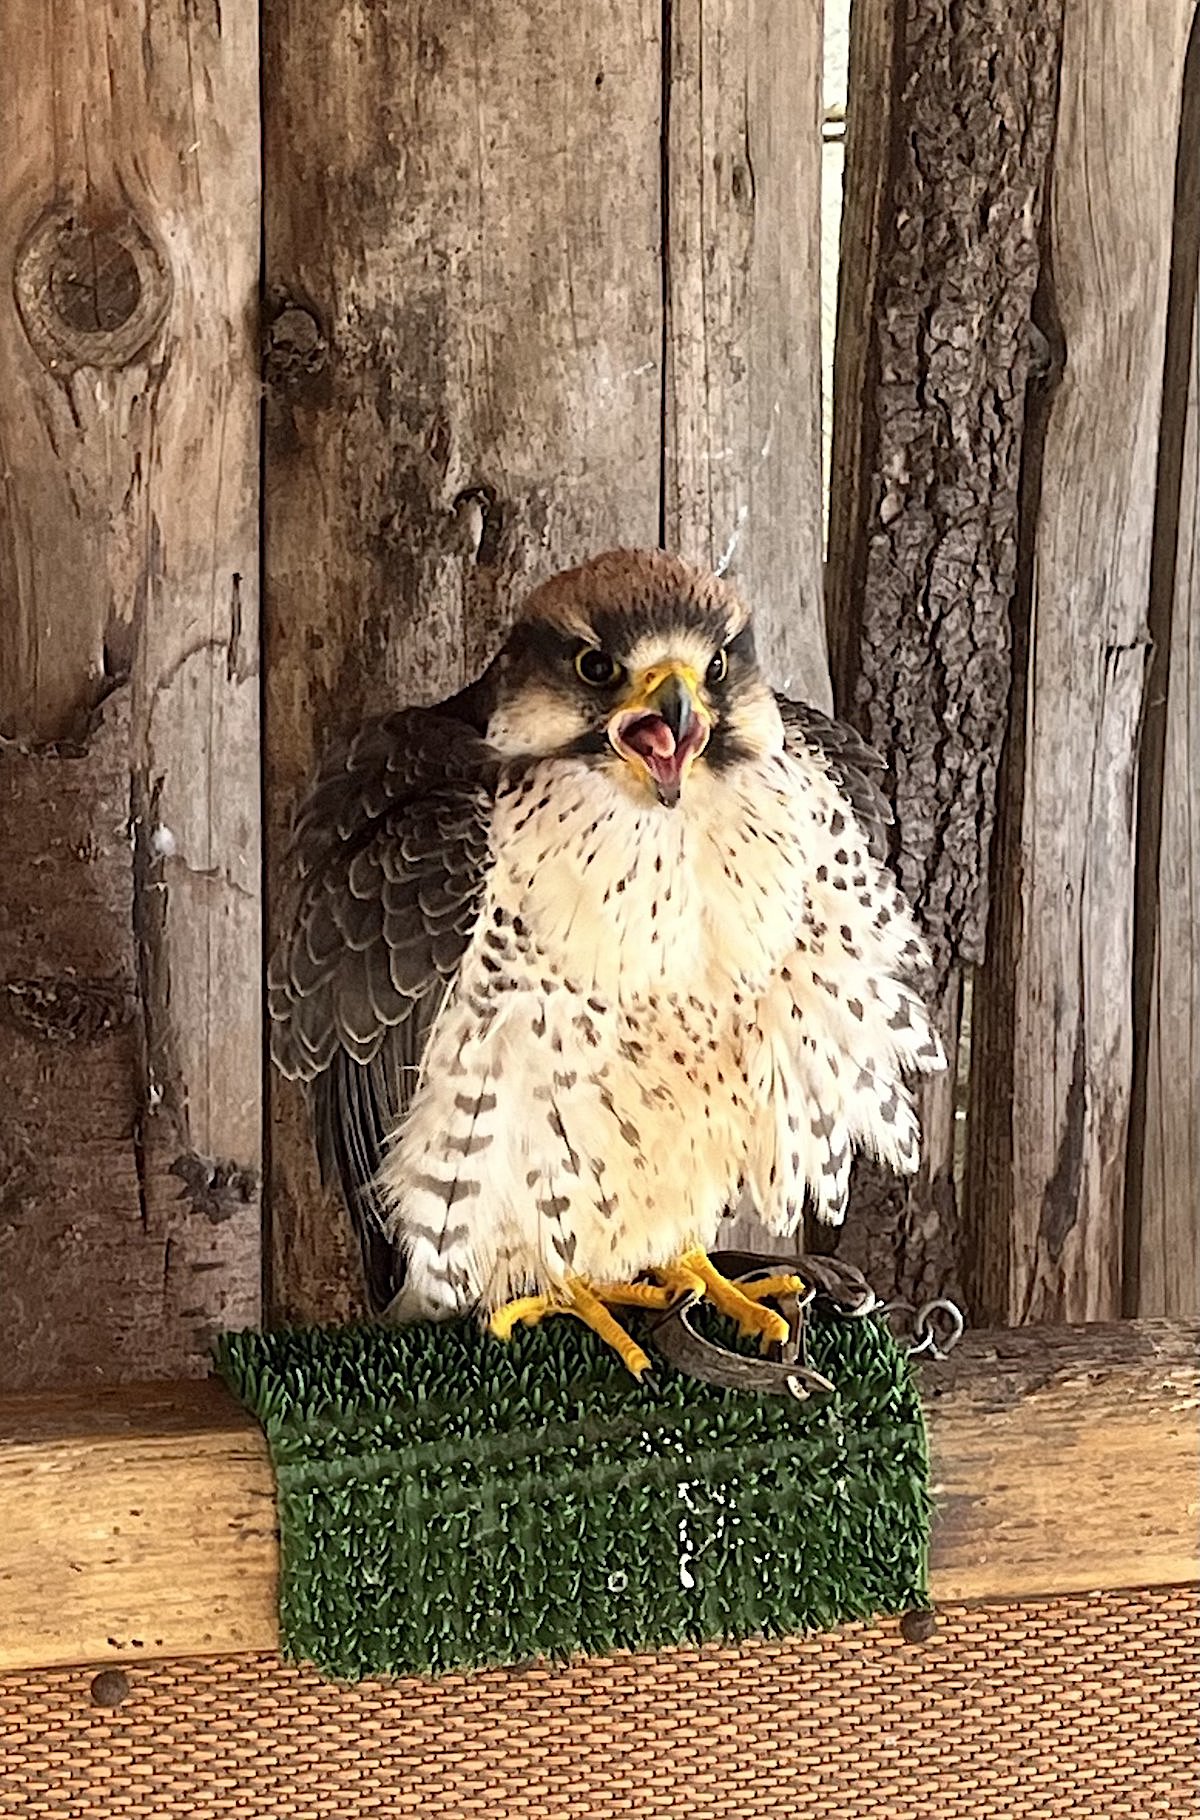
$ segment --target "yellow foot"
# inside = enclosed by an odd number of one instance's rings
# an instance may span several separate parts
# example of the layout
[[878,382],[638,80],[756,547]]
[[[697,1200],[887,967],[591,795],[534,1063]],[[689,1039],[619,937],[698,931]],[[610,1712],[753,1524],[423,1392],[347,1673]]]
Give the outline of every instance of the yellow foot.
[[782,1295],[802,1293],[804,1285],[800,1278],[792,1274],[780,1274],[743,1285],[734,1283],[720,1274],[702,1249],[696,1248],[684,1254],[675,1264],[659,1269],[656,1273],[675,1294],[693,1293],[704,1296],[721,1312],[735,1320],[743,1334],[760,1336],[764,1344],[781,1343],[789,1337],[788,1322],[774,1310],[760,1305],[764,1299]]
[[570,1279],[560,1293],[521,1297],[508,1303],[493,1314],[489,1323],[490,1333],[502,1340],[508,1340],[518,1324],[535,1325],[549,1315],[570,1314],[580,1319],[614,1350],[631,1373],[638,1378],[650,1367],[649,1357],[625,1331],[604,1305],[605,1301],[635,1306],[660,1308],[669,1305],[674,1296],[651,1285],[616,1285],[595,1289],[576,1279]]
[[734,1284],[716,1270],[702,1249],[696,1248],[684,1254],[677,1262],[654,1271],[660,1282],[592,1285],[574,1277],[555,1293],[520,1297],[499,1308],[490,1318],[489,1329],[495,1337],[507,1341],[519,1324],[534,1326],[550,1315],[570,1314],[581,1320],[613,1349],[636,1378],[649,1368],[650,1358],[611,1314],[608,1305],[664,1310],[684,1296],[703,1296],[736,1321],[743,1334],[760,1336],[764,1346],[788,1339],[788,1323],[774,1310],[760,1305],[764,1298],[803,1292],[803,1281],[792,1273],[773,1276],[745,1285]]

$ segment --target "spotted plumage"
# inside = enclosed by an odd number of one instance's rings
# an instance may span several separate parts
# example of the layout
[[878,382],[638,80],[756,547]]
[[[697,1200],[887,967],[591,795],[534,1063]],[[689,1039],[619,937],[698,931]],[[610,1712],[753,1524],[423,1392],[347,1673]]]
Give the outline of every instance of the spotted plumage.
[[905,1075],[942,1066],[941,1050],[913,984],[928,957],[884,861],[888,809],[878,789],[879,763],[853,732],[805,705],[777,700],[757,671],[748,611],[727,585],[662,554],[614,552],[536,591],[501,653],[480,682],[437,710],[404,710],[367,726],[325,770],[296,822],[296,900],[270,972],[275,1061],[308,1089],[323,1166],[338,1178],[359,1231],[373,1305],[400,1318],[443,1315],[581,1281],[622,1284],[714,1241],[723,1212],[746,1194],[771,1232],[791,1238],[807,1206],[823,1221],[842,1219],[853,1152],[865,1148],[903,1172],[916,1167],[919,1136]]

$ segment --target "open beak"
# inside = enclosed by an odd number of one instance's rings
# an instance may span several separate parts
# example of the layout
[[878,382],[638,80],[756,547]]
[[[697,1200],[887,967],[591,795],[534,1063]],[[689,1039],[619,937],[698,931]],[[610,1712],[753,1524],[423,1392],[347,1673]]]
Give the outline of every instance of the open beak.
[[609,739],[616,751],[652,784],[663,806],[673,806],[678,803],[683,780],[693,761],[706,746],[711,730],[711,716],[699,696],[699,678],[690,667],[677,661],[652,666],[634,679],[629,696],[608,724]]

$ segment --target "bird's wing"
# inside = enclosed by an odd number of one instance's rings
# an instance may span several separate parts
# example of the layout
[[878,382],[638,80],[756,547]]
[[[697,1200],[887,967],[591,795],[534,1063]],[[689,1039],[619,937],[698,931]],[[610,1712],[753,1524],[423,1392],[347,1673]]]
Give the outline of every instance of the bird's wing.
[[895,818],[878,782],[887,769],[885,762],[853,728],[822,713],[813,706],[776,697],[784,726],[786,748],[796,756],[816,754],[825,766],[831,779],[849,802],[876,859],[886,860],[888,851],[888,830]]
[[294,898],[268,972],[272,1056],[280,1070],[306,1087],[323,1176],[337,1178],[360,1238],[369,1295],[378,1312],[402,1287],[403,1261],[385,1235],[375,1180],[389,1134],[410,1103],[427,1037],[477,922],[490,864],[489,826],[496,774],[496,755],[470,727],[442,711],[413,709],[371,721],[325,766],[295,819],[290,857]]

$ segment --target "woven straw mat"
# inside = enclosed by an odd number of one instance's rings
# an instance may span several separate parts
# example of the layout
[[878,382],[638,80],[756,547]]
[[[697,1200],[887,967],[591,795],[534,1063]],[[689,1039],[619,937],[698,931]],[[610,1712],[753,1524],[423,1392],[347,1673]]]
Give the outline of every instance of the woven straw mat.
[[667,1651],[557,1667],[339,1688],[268,1656],[132,1664],[121,1703],[103,1707],[93,1698],[94,1667],[0,1677],[0,1816],[27,1819],[225,1820],[226,1816],[319,1820],[420,1814],[424,1820],[599,1820],[600,1815],[655,1820],[778,1820],[817,1814],[867,1820],[1071,1816],[1071,1820],[1133,1820],[1200,1813],[1197,1593],[1177,1590],[942,1610],[931,1641],[905,1644],[894,1621],[803,1641]]

